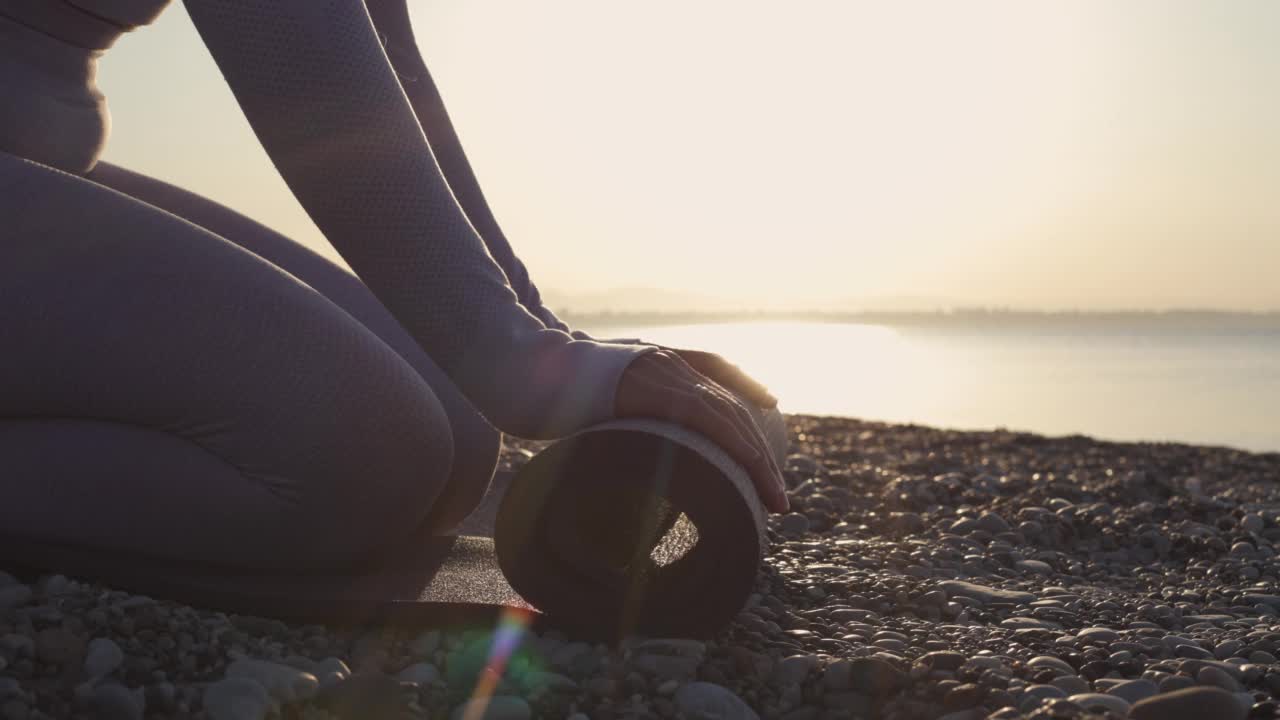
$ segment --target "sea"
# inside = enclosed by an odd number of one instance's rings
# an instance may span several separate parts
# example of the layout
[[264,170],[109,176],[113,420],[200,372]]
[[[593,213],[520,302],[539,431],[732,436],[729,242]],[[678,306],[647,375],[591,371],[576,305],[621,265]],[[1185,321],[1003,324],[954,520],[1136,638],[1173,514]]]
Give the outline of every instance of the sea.
[[967,430],[1009,429],[1053,436],[1084,435],[1104,440],[1190,443],[1280,453],[1280,331],[1251,328],[1195,328],[1018,323],[1009,326],[916,323],[894,324],[777,320],[638,325],[597,320],[571,324],[599,339],[636,338],[670,347],[707,350],[721,354],[767,386],[784,412],[839,416]]

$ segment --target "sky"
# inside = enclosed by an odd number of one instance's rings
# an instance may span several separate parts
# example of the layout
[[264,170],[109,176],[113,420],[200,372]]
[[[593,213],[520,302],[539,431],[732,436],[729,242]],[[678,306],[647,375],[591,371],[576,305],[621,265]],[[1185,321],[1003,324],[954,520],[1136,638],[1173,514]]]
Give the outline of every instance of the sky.
[[[699,0],[618,3],[595,0],[409,0],[417,38],[496,216],[539,287],[557,299],[632,287],[711,295],[756,308],[1000,306],[1031,309],[1280,309],[1280,42],[1280,2],[1155,0],[911,2]],[[251,132],[179,1],[154,24],[123,37],[101,62],[99,81],[113,115],[106,159],[208,195],[340,261],[284,185]]]

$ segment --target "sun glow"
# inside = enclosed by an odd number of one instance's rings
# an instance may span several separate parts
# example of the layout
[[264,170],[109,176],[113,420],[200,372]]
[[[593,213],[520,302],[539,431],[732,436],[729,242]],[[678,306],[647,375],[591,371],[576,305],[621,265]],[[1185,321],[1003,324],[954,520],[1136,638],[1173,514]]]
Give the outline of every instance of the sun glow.
[[[818,1],[795,4],[721,0],[619,4],[589,0],[413,2],[409,4],[418,38],[494,210],[539,287],[568,293],[638,285],[724,295],[754,307],[859,304],[909,297],[915,306],[994,305],[1083,308],[1197,306],[1249,309],[1280,307],[1280,286],[1268,276],[1280,263],[1280,204],[1273,202],[1280,175],[1280,50],[1268,30],[1280,24],[1280,3],[1234,3],[975,0],[962,3]],[[172,5],[155,25],[127,35],[104,58],[99,80],[114,113],[107,159],[208,194],[330,255],[334,255],[266,159],[179,3]]]

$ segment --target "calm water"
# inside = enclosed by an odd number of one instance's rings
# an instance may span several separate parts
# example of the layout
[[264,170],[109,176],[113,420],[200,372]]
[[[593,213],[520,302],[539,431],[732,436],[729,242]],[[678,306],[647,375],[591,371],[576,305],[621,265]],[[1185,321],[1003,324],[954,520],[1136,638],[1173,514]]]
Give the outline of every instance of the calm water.
[[741,323],[627,327],[582,324],[580,328],[599,338],[639,337],[660,344],[717,351],[762,381],[779,397],[783,412],[835,415],[963,429],[1005,428],[1052,435],[1083,434],[1103,439],[1170,441],[1229,446],[1260,451],[1280,451],[1280,334],[1132,334],[1077,332],[1066,334],[1045,330],[967,331],[808,322],[745,322]]

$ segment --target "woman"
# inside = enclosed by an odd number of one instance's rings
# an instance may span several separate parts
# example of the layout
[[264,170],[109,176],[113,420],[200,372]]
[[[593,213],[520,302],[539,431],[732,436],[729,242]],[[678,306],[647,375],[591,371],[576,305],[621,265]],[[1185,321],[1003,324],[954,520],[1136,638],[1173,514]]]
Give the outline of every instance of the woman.
[[4,458],[0,534],[124,557],[162,557],[222,567],[329,571],[357,567],[424,526],[448,531],[475,506],[493,476],[501,435],[551,439],[615,417],[651,417],[683,423],[717,441],[748,470],[768,508],[786,509],[781,476],[758,429],[731,390],[771,408],[769,393],[717,356],[633,342],[601,342],[569,329],[545,308],[486,205],[412,39],[404,0],[288,0],[186,0],[190,16],[271,160],[318,227],[354,270],[355,276],[224,206],[98,159],[107,133],[105,102],[94,86],[95,62],[122,32],[153,22],[168,0],[0,0],[0,458]]

